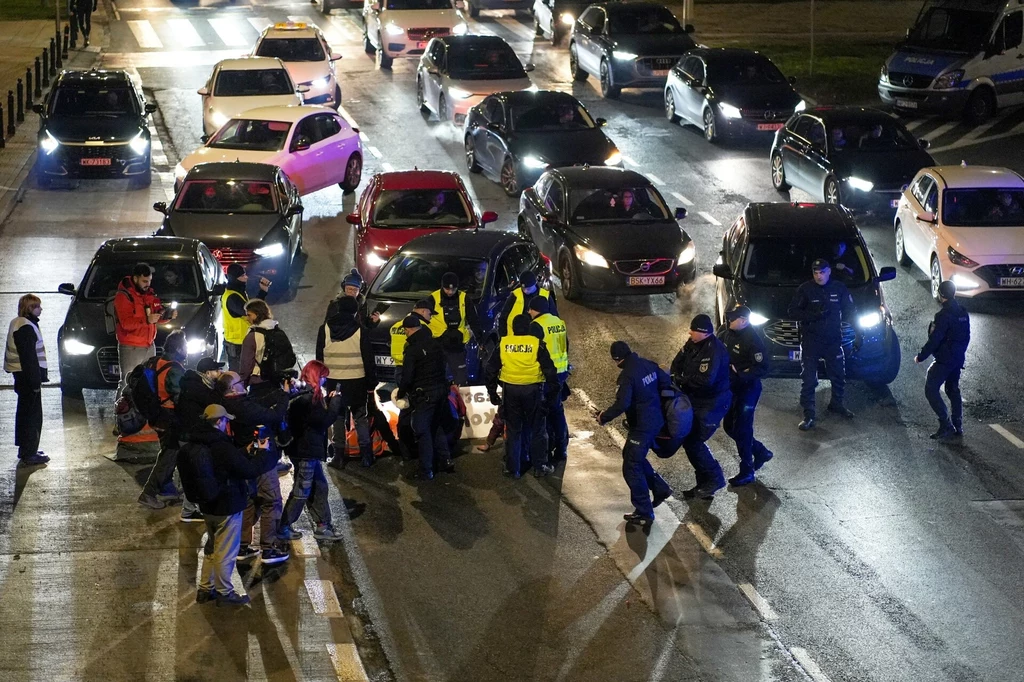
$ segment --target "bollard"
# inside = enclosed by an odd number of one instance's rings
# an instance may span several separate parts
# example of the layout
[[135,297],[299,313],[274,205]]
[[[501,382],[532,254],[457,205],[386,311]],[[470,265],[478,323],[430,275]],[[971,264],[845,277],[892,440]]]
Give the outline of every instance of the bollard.
[[72,11],[70,14],[70,46],[73,50],[77,48],[78,28],[76,12]]
[[16,106],[16,121],[20,123],[25,120],[24,107],[23,109],[24,101],[24,87],[22,79],[18,78],[16,86],[17,93],[16,98],[17,99]]
[[16,133],[15,120],[15,113],[14,92],[9,89],[7,99],[8,116],[7,135],[12,136]]
[[26,68],[25,83],[25,107],[26,111],[30,111],[32,108],[32,72],[31,67]]
[[53,38],[50,39],[49,54],[49,66],[48,77],[51,78],[55,77],[57,73],[56,66],[56,51],[55,42]]
[[3,106],[4,105],[0,104],[0,149],[3,149],[5,146],[5,136],[2,129],[3,111]]
[[66,61],[69,57],[70,29],[69,25],[65,25],[63,35],[63,43],[62,58]]
[[55,35],[55,64],[57,71],[63,68],[62,53],[61,35],[58,29]]
[[41,62],[40,57],[36,57],[34,61],[35,75],[35,85],[34,94],[36,98],[42,98],[42,80],[43,80],[41,68]]

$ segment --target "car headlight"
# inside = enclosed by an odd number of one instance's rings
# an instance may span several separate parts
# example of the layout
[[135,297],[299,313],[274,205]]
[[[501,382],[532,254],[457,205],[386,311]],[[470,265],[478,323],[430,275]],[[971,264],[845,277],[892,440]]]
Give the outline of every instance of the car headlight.
[[560,20],[563,25],[570,26],[574,24],[575,20],[574,16],[570,13],[564,13],[560,16]]
[[205,351],[207,347],[207,343],[205,339],[199,339],[194,338],[186,340],[188,341],[186,346],[188,355],[196,355]]
[[387,260],[383,258],[374,251],[370,251],[365,257],[366,264],[374,268],[379,268],[386,264]]
[[639,56],[635,53],[628,52],[626,51],[614,50],[612,54],[615,59],[626,61],[635,59]]
[[724,117],[730,119],[736,119],[741,118],[742,114],[740,109],[727,103],[721,102],[718,106]]
[[956,87],[960,82],[965,74],[964,70],[954,70],[936,78],[933,85],[934,89],[948,89]]
[[47,131],[45,131],[45,136],[40,142],[40,146],[47,155],[52,154],[60,145],[59,141]]
[[806,100],[801,100],[794,109],[794,112],[801,112],[806,110],[807,106]]
[[583,263],[594,267],[598,267],[608,269],[609,265],[606,259],[602,256],[594,251],[579,245],[575,245],[574,250],[577,258]]
[[958,289],[965,290],[974,289],[981,286],[980,282],[973,278],[960,273],[956,273],[952,275],[951,279]]
[[473,94],[471,92],[455,87],[449,87],[448,93],[453,99],[462,100],[468,98]]
[[75,355],[77,356],[90,354],[95,350],[95,346],[83,343],[73,338],[67,338],[63,340],[64,350],[71,355]]
[[525,167],[531,169],[540,169],[547,168],[548,164],[538,157],[530,155],[523,158],[522,162]]
[[465,23],[461,23],[456,25],[452,28],[452,35],[465,35],[468,31],[468,25]]
[[149,146],[149,140],[145,137],[141,131],[136,136],[129,141],[129,145],[132,151],[137,155],[141,155],[145,153]]
[[385,31],[388,35],[393,36],[399,36],[405,34],[405,29],[401,27],[394,24],[387,24],[385,27]]
[[968,257],[960,253],[951,246],[947,248],[947,255],[950,261],[954,264],[963,267],[977,267],[979,264]]
[[314,80],[310,84],[312,88],[324,88],[328,86],[329,82],[329,77],[323,77],[318,79]]
[[851,188],[864,192],[870,192],[873,188],[873,183],[869,181],[856,177],[849,177],[847,182]]
[[858,326],[865,329],[876,327],[881,323],[882,319],[880,312],[877,311],[865,314],[858,317]]
[[215,128],[219,130],[220,128],[230,120],[229,117],[221,112],[215,110],[211,112],[211,122]]
[[690,242],[685,246],[678,259],[678,265],[684,265],[690,263],[695,259],[696,251],[694,243]]
[[282,256],[285,251],[284,245],[280,243],[274,243],[269,245],[255,249],[254,253],[258,256],[266,258]]
[[881,83],[885,84],[889,84],[888,70],[887,65],[883,64],[881,68],[879,79]]
[[614,166],[621,165],[622,161],[622,156],[620,152],[616,150],[605,160],[604,164],[610,166]]
[[759,326],[765,324],[768,320],[768,318],[762,315],[752,311],[748,318],[750,324],[754,326]]

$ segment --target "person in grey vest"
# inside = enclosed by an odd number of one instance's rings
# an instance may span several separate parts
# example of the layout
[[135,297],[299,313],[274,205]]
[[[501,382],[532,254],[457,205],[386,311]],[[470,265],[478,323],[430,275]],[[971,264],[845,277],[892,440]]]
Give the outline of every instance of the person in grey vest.
[[15,391],[18,397],[15,419],[15,444],[19,449],[18,456],[19,464],[30,466],[46,464],[50,459],[43,452],[38,450],[42,428],[43,418],[41,399],[41,384],[48,382],[47,365],[44,343],[38,325],[39,317],[42,311],[40,298],[32,294],[26,294],[19,299],[18,315],[10,322],[4,360],[4,370],[13,374]]

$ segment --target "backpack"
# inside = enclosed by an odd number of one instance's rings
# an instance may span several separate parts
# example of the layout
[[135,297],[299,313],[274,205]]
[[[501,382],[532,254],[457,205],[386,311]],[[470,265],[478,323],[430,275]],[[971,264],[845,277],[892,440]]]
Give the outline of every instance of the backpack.
[[209,504],[215,501],[221,492],[221,484],[216,475],[213,463],[212,454],[207,446],[197,443],[186,443],[180,448],[177,460],[177,465],[182,485],[187,499],[199,505]]
[[688,397],[680,391],[675,390],[670,392],[663,392],[662,399],[662,407],[664,415],[664,425],[655,439],[652,449],[659,458],[670,458],[680,449],[683,440],[689,433],[692,427],[693,419],[692,405]]
[[296,364],[297,360],[290,341],[284,331],[277,327],[270,329],[254,327],[253,332],[264,334],[264,349],[263,360],[258,363],[260,370],[260,375],[264,380],[273,381],[283,379],[286,371],[293,369]]
[[[160,400],[158,392],[158,382],[159,376],[169,370],[175,363],[169,362],[159,369],[155,368],[158,359],[154,357],[135,367],[128,375],[121,400],[127,399],[129,406],[124,421],[133,425],[139,418],[144,419],[143,425],[147,422],[155,429],[168,429],[174,424],[174,412]],[[131,435],[132,432],[118,429],[122,435]],[[138,414],[131,415],[133,411]]]

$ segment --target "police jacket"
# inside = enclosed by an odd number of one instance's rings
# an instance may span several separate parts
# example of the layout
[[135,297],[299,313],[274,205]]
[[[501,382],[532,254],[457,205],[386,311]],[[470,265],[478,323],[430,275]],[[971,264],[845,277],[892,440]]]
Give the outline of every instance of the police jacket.
[[947,300],[936,314],[929,328],[929,335],[926,343],[917,356],[917,361],[923,361],[933,354],[937,363],[962,368],[965,363],[965,355],[970,339],[970,324],[968,312],[956,300]]
[[218,397],[212,386],[206,381],[202,375],[194,370],[186,370],[180,382],[179,398],[175,404],[175,415],[180,429],[185,436],[201,422],[203,413],[206,407],[219,401]]
[[[390,351],[396,366],[402,366],[404,362],[404,358],[405,348],[407,344],[407,337],[405,333],[403,324],[404,320],[401,318],[391,326],[389,331],[390,341]],[[428,321],[417,313],[413,312],[409,314],[420,319],[422,327],[427,329],[430,332]]]
[[645,433],[656,433],[665,425],[661,397],[662,390],[675,392],[669,375],[654,362],[640,357],[636,353],[632,353],[623,361],[617,381],[616,399],[613,405],[599,415],[598,422],[605,425],[625,412],[629,429]]
[[237,446],[246,447],[253,442],[256,428],[261,425],[266,426],[273,433],[280,433],[284,428],[290,397],[278,388],[274,393],[267,396],[267,402],[272,406],[265,406],[247,394],[220,397],[219,402],[235,418],[231,423],[233,439]]
[[841,322],[845,319],[851,324],[856,333],[857,328],[853,323],[855,312],[852,297],[844,284],[831,278],[825,286],[819,286],[812,280],[804,283],[799,286],[788,310],[789,317],[800,322],[801,338],[802,343],[834,344],[842,342],[842,333]]
[[547,298],[550,314],[558,315],[556,298],[554,292],[539,286],[534,294],[524,294],[521,286],[514,289],[506,299],[499,313],[496,329],[501,337],[511,332],[512,320],[520,314],[525,312],[529,304],[529,300],[538,295]]
[[498,382],[517,385],[528,385],[544,383],[553,384],[557,379],[557,370],[543,341],[530,331],[537,325],[531,324],[528,329],[514,329],[512,334],[507,335],[500,340],[497,348],[491,353],[485,368],[485,385],[492,394],[496,389]]
[[[203,446],[209,450],[215,475],[220,485],[220,493],[214,501],[201,505],[201,510],[205,515],[226,516],[241,512],[246,508],[249,496],[247,480],[256,478],[274,468],[280,456],[275,450],[254,450],[252,454],[233,442],[231,437],[217,429],[208,422],[202,421],[192,432],[188,442],[182,446],[183,451]],[[187,451],[180,454],[184,456],[190,455]]]
[[329,428],[338,418],[343,406],[343,400],[340,394],[323,403],[313,400],[312,391],[307,391],[292,400],[288,410],[288,424],[295,438],[286,449],[288,456],[294,460],[325,460],[327,456],[327,437]]
[[413,402],[420,400],[433,401],[443,399],[448,394],[447,366],[446,357],[439,341],[432,336],[426,327],[421,327],[409,337],[404,354],[404,359],[399,388],[399,397],[409,396]]
[[755,327],[749,325],[743,329],[735,330],[725,327],[719,332],[719,339],[728,351],[730,370],[730,382],[733,387],[749,386],[761,380],[769,372],[769,363],[763,340]]
[[726,348],[717,337],[711,335],[699,343],[688,340],[677,354],[671,365],[671,377],[676,384],[690,399],[694,406],[714,404],[722,395],[730,391],[729,376],[729,354]]
[[[362,378],[373,387],[377,384],[375,360],[369,331],[365,326],[361,326],[357,317],[336,314],[325,322],[318,330],[315,352],[316,359],[326,364],[331,371],[329,379]],[[328,332],[331,341],[337,343],[348,341],[358,333],[359,337],[358,346],[359,358],[352,358],[347,362],[339,358],[329,358],[325,361],[325,349],[328,344]],[[363,377],[355,377],[358,371],[345,372],[341,365],[346,365],[351,371],[357,364],[362,372]]]
[[442,290],[435,290],[431,295],[436,313],[432,315],[428,325],[433,335],[440,340],[445,350],[460,351],[470,339],[470,331],[479,341],[484,337],[478,318],[476,307],[465,291],[457,291],[454,296],[449,296]]

